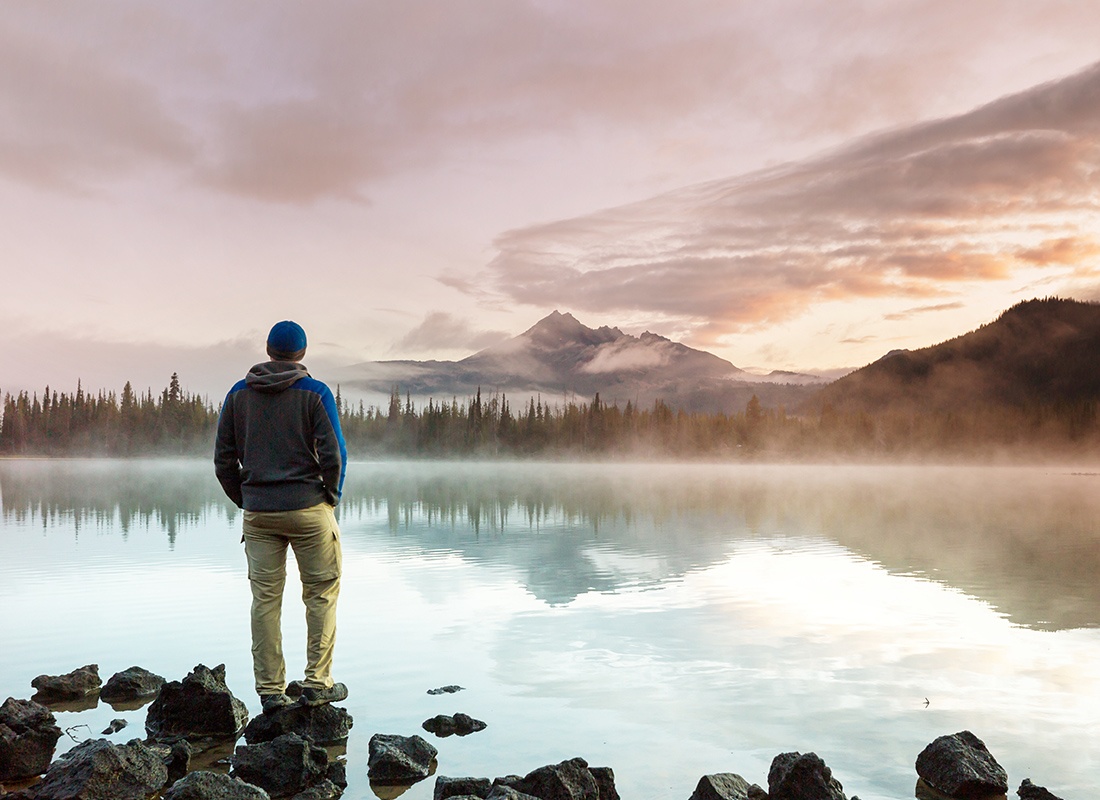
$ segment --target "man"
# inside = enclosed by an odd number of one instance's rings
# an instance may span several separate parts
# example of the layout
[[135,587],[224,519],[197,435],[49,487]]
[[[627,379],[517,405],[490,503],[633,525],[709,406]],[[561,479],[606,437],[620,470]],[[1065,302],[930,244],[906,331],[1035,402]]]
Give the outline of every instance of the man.
[[293,548],[301,579],[307,626],[307,661],[300,702],[312,706],[345,699],[348,693],[344,684],[334,682],[331,675],[342,558],[335,508],[340,498],[346,470],[346,450],[335,401],[329,387],[311,377],[302,362],[307,344],[305,331],[294,321],[282,321],[272,327],[266,343],[269,361],[255,365],[226,395],[219,419],[214,459],[216,475],[229,498],[244,510],[243,535],[252,595],[251,624],[255,686],[265,714],[295,702],[286,695],[285,663],[282,650],[281,613],[288,545]]

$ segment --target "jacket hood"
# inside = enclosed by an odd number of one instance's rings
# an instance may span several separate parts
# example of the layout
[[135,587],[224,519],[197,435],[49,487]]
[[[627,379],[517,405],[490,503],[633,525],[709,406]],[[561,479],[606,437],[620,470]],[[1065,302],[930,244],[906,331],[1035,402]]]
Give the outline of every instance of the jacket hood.
[[246,382],[249,387],[265,393],[275,393],[280,392],[288,388],[301,378],[310,377],[306,367],[299,362],[279,361],[270,361],[257,364],[250,369],[245,378]]

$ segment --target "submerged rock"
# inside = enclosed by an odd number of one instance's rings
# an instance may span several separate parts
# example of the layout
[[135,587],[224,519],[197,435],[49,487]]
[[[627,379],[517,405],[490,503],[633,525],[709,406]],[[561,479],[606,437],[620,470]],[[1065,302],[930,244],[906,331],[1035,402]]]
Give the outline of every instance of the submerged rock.
[[463,690],[464,687],[456,685],[446,685],[438,688],[427,690],[427,694],[432,695],[437,695],[455,693]]
[[465,736],[471,733],[483,730],[487,727],[485,722],[475,719],[463,713],[459,713],[451,716],[441,714],[422,722],[422,728],[442,738],[454,735]]
[[82,699],[99,691],[101,684],[97,664],[88,664],[67,674],[58,676],[40,675],[31,681],[31,685],[36,691],[35,700],[41,702],[68,701]]
[[428,777],[432,772],[434,760],[439,751],[417,734],[409,737],[392,734],[375,734],[369,741],[368,775],[371,781],[377,783],[399,784],[412,783]]
[[353,719],[346,709],[329,704],[317,706],[293,705],[257,716],[250,721],[243,732],[247,743],[254,744],[273,740],[279,736],[289,733],[295,733],[311,739],[315,744],[327,746],[345,743],[353,726]]
[[231,775],[263,789],[274,798],[290,797],[320,784],[328,779],[330,767],[327,750],[296,734],[288,733],[268,742],[238,746],[231,759]]
[[100,733],[103,735],[109,735],[119,731],[128,726],[128,721],[124,719],[114,719],[107,725],[109,726]]
[[1023,800],[1062,800],[1044,787],[1034,785],[1031,780],[1025,778],[1017,791],[1017,795]]
[[476,778],[472,777],[454,778],[443,776],[437,776],[433,794],[433,800],[446,800],[451,797],[462,796],[473,796],[481,798],[487,798],[492,788],[492,783],[486,778]]
[[558,764],[541,767],[531,772],[513,786],[516,790],[544,800],[599,800],[599,788],[593,775],[584,759],[579,757],[563,761]]
[[188,774],[177,782],[162,796],[163,800],[270,800],[270,795],[261,788],[225,774],[203,770],[199,770]]
[[146,800],[161,790],[167,782],[167,770],[158,755],[137,739],[125,745],[116,745],[104,739],[84,741],[52,763],[41,781],[9,796],[11,800],[137,800]]
[[100,692],[100,699],[112,704],[132,702],[154,697],[167,682],[163,677],[137,666],[133,666],[111,676]]
[[249,719],[246,706],[230,692],[225,682],[225,665],[219,665],[212,670],[199,663],[183,680],[165,683],[149,709],[146,720],[146,729],[150,737],[157,740],[173,739],[181,737],[193,740],[206,737],[231,738],[239,734]]
[[37,776],[46,771],[53,757],[57,742],[62,733],[52,712],[47,708],[31,700],[8,698],[0,708],[0,782],[20,780]]
[[768,776],[768,797],[772,800],[847,800],[840,782],[833,778],[831,771],[822,759],[814,753],[805,753],[792,752],[778,755],[773,759]]
[[947,795],[965,800],[1008,791],[1007,774],[990,753],[984,743],[972,733],[965,730],[955,734],[939,737],[922,751],[916,761],[916,772],[929,786]]
[[[703,776],[698,783],[694,792],[689,800],[757,800],[762,797],[766,798],[767,794],[761,787],[751,784],[741,776],[734,773],[717,773]],[[600,800],[604,800],[602,792]]]

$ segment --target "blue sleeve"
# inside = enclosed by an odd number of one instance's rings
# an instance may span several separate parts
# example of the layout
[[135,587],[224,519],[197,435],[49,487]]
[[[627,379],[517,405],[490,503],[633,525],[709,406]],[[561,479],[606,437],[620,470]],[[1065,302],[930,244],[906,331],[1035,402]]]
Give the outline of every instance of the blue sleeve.
[[323,411],[323,418],[315,433],[315,437],[322,475],[326,489],[332,495],[331,500],[335,506],[341,498],[346,472],[347,459],[346,444],[339,421],[339,416],[334,396],[327,386],[321,384],[319,394]]

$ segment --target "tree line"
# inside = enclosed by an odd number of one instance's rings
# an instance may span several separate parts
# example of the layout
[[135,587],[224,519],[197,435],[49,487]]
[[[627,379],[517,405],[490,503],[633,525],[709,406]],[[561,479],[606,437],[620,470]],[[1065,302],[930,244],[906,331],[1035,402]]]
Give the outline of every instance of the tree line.
[[[597,393],[591,401],[548,404],[535,395],[514,406],[504,393],[478,393],[466,400],[430,401],[418,406],[395,386],[386,408],[346,403],[337,387],[336,402],[351,458],[395,456],[435,458],[488,457],[654,457],[739,459],[844,457],[985,456],[1024,454],[1032,450],[1050,455],[1095,455],[1100,447],[1100,402],[1094,400],[1013,407],[987,407],[951,412],[839,412],[827,404],[793,414],[782,408],[765,408],[754,395],[742,410],[725,413],[693,413],[675,409],[659,400],[648,406],[606,404]],[[220,410],[205,399],[183,390],[175,373],[162,393],[136,394],[128,382],[121,392],[85,393],[79,385],[73,395],[46,388],[41,397],[36,393],[5,394],[0,422],[0,455],[90,455],[123,456],[162,454],[210,455]]]

